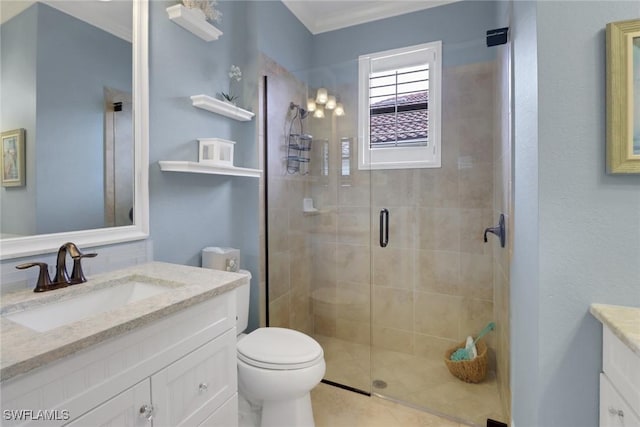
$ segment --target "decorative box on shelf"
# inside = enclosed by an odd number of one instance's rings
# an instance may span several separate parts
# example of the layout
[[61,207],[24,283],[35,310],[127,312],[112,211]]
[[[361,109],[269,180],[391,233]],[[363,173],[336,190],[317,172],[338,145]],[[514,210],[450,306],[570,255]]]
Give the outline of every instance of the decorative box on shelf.
[[169,19],[202,39],[206,41],[213,41],[218,39],[223,33],[207,21],[203,12],[198,8],[191,9],[179,4],[166,8]]
[[219,138],[199,138],[199,162],[209,164],[229,167],[233,166],[234,148],[235,142]]

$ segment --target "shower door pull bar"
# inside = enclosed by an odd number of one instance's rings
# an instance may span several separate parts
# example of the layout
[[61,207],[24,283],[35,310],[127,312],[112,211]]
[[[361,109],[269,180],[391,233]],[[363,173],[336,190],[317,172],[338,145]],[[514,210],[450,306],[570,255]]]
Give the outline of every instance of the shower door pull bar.
[[380,211],[379,222],[379,242],[381,247],[385,247],[388,245],[389,237],[389,212],[385,207]]

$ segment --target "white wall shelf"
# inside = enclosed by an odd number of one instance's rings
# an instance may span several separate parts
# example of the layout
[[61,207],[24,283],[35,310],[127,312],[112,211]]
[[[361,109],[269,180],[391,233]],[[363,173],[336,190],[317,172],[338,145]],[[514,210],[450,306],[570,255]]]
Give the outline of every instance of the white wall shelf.
[[197,95],[191,96],[193,106],[199,108],[215,113],[240,121],[249,121],[253,118],[255,114],[251,112],[231,104],[206,95],[200,94],[202,95]]
[[198,9],[189,9],[182,5],[179,4],[166,8],[166,10],[170,20],[191,32],[195,35],[206,41],[213,41],[218,39],[223,33],[207,21],[202,12]]
[[159,164],[162,171],[171,172],[181,172],[192,173],[209,174],[235,176],[253,177],[257,178],[261,176],[262,170],[246,168],[232,166],[228,167],[197,162],[185,161],[159,161]]

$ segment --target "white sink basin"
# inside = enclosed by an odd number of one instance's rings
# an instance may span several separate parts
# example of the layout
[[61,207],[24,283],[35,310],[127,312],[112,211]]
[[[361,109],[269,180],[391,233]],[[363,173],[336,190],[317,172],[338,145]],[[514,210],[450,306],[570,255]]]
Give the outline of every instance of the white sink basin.
[[167,291],[168,287],[140,282],[133,281],[93,291],[65,300],[52,302],[38,307],[6,315],[3,317],[38,332],[43,332],[124,306],[130,303],[144,299]]

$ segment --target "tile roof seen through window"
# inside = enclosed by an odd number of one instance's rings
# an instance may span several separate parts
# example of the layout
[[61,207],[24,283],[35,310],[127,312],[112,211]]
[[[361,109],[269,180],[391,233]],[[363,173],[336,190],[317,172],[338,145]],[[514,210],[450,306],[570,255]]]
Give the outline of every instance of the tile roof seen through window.
[[[423,91],[406,94],[402,96],[385,99],[371,104],[370,108],[372,113],[370,116],[370,144],[380,146],[397,142],[426,142],[428,135],[428,111],[425,104],[428,102],[428,91]],[[385,107],[392,107],[397,104],[399,110],[403,107],[413,106],[417,109],[410,109],[406,111],[393,111],[375,114],[375,110],[386,109]]]

